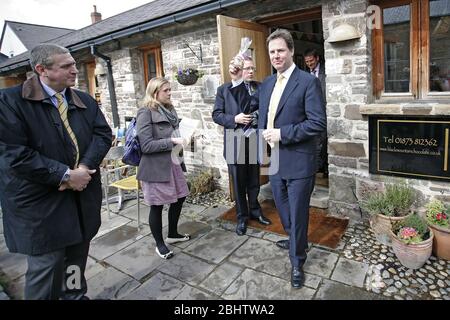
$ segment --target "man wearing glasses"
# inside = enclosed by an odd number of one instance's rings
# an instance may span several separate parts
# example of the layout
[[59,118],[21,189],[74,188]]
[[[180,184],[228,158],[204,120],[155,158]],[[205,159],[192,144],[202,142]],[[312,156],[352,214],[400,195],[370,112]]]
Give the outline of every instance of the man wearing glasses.
[[[251,110],[250,105],[251,97],[256,91],[259,85],[259,82],[254,81],[255,68],[252,58],[246,55],[242,69],[238,69],[231,62],[230,67],[230,74],[232,81],[221,86],[217,90],[215,104],[212,116],[214,122],[224,127],[224,156],[227,162],[229,172],[231,176],[236,207],[237,221],[236,233],[241,236],[246,233],[248,219],[254,219],[263,225],[267,225],[271,224],[270,220],[263,216],[261,208],[257,199],[260,190],[259,181],[259,165],[249,155],[249,134],[252,130],[252,125],[255,121],[255,110]],[[233,150],[227,152],[227,146],[232,146]],[[243,150],[245,157],[241,156],[240,150]]]

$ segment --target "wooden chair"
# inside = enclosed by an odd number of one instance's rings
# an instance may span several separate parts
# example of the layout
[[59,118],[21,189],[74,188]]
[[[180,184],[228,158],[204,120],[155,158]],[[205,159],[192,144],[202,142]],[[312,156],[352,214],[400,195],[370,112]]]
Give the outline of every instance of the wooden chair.
[[[138,229],[140,226],[140,187],[139,182],[136,178],[136,174],[129,175],[133,168],[138,168],[128,165],[124,165],[121,161],[124,151],[124,146],[112,146],[105,158],[105,164],[102,168],[102,174],[104,194],[108,215],[111,218],[109,204],[116,202],[118,203],[118,212],[122,209],[124,201],[136,198],[137,200],[137,207],[138,219],[137,217]],[[112,187],[118,189],[118,195],[111,198],[109,196],[109,189]],[[136,191],[136,196],[132,195],[126,195],[124,191]]]

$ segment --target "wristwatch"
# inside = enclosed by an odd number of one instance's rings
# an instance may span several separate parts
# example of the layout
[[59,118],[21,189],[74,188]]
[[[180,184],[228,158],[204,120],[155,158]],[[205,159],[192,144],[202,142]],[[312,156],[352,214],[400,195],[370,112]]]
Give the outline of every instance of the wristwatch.
[[64,182],[68,182],[70,178],[70,170],[67,170],[63,176],[62,180],[60,181]]

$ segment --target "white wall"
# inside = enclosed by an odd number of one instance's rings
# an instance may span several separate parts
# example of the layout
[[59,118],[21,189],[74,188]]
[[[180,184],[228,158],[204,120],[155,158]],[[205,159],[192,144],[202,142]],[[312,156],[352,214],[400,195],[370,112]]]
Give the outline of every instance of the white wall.
[[0,52],[6,55],[6,56],[11,57],[11,53],[15,56],[27,51],[26,47],[23,44],[16,35],[9,25],[6,25],[6,28],[2,43],[1,45]]

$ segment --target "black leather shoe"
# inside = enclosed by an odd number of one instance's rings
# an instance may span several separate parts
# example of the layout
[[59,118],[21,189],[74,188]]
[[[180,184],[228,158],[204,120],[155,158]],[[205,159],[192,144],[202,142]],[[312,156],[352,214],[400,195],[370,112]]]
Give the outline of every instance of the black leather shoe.
[[302,287],[304,283],[304,277],[305,279],[304,273],[302,269],[298,267],[292,267],[291,274],[291,286],[296,289],[298,289]]
[[289,240],[280,240],[276,242],[276,245],[280,248],[285,250],[289,250]]
[[247,224],[244,220],[243,222],[238,222],[236,229],[236,232],[238,236],[242,236],[246,234],[247,228]]
[[262,215],[261,215],[258,217],[253,218],[253,219],[258,221],[260,224],[265,225],[270,225],[271,223],[271,221],[267,218]]

